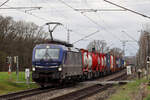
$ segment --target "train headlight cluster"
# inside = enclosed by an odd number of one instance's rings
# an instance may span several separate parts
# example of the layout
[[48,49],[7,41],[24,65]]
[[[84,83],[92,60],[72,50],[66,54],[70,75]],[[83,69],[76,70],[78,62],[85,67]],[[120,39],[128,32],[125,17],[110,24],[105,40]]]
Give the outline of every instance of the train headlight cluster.
[[59,66],[58,71],[62,71],[62,68],[60,67]]
[[32,71],[35,71],[35,67],[34,68],[33,66]]

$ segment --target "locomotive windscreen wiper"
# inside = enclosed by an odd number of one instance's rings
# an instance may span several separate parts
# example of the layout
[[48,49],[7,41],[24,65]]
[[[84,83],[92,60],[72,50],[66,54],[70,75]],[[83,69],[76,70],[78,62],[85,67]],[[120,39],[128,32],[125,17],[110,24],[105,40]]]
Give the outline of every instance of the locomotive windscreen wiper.
[[48,60],[52,61],[52,57],[49,55],[48,50],[47,48],[46,51],[43,57],[41,58],[44,59],[44,57]]
[[42,58],[41,57],[40,62],[44,61],[44,58]]

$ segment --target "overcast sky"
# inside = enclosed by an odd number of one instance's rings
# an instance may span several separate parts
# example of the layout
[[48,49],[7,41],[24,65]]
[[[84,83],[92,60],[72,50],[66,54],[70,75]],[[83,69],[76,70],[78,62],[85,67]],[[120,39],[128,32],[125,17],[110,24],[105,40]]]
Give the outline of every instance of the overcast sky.
[[[4,16],[11,16],[16,20],[24,20],[28,22],[33,22],[40,26],[44,25],[46,22],[50,22],[53,21],[62,23],[64,26],[72,30],[72,32],[70,32],[70,41],[71,43],[85,36],[98,30],[99,30],[99,32],[89,38],[79,42],[75,44],[76,47],[81,48],[86,48],[87,44],[94,39],[99,40],[105,40],[107,43],[111,48],[116,47],[122,48],[122,44],[121,41],[123,40],[127,40],[134,41],[126,35],[123,31],[124,31],[137,40],[139,39],[140,34],[138,31],[142,30],[145,24],[150,22],[150,19],[145,18],[139,15],[137,15],[128,11],[109,11],[89,12],[81,13],[73,10],[73,9],[67,6],[68,5],[69,5],[74,8],[85,9],[121,9],[105,2],[102,0],[10,0],[8,3],[1,7],[1,8],[6,7],[35,7],[39,6],[42,7],[40,10],[36,10],[28,11],[28,13],[31,13],[35,15],[35,16],[25,13],[24,13],[19,10],[6,10],[0,9],[0,14]],[[109,0],[111,1],[118,4],[144,14],[148,16],[150,16],[150,0]],[[61,26],[57,28],[57,29],[54,33],[54,38],[60,39],[63,40],[67,40],[67,32],[64,27]],[[137,43],[135,42],[127,42],[126,45],[126,55],[135,55],[137,51],[138,47]],[[86,17],[84,16],[87,16],[97,23],[96,25],[92,22]],[[0,0],[0,4],[1,4],[7,0]],[[64,1],[67,5],[66,5],[60,1]]]

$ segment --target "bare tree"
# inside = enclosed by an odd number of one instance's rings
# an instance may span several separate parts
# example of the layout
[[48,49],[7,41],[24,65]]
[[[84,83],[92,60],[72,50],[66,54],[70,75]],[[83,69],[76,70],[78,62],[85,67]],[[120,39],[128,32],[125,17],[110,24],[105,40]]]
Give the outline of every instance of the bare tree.
[[119,57],[123,57],[123,50],[119,48],[112,48],[111,50],[110,48],[110,53],[117,57],[118,56]]
[[109,48],[108,46],[107,48],[107,43],[103,40],[94,40],[88,44],[87,49],[90,51],[92,51],[92,48],[95,48],[96,51],[102,53],[108,52]]
[[0,16],[0,70],[2,71],[6,71],[8,69],[5,60],[7,56],[19,56],[21,70],[24,70],[25,67],[31,67],[32,62],[32,52],[33,48],[37,43],[44,42],[47,36],[47,35],[43,28],[35,24],[30,22],[20,21],[14,21],[13,18],[9,17],[6,17]]

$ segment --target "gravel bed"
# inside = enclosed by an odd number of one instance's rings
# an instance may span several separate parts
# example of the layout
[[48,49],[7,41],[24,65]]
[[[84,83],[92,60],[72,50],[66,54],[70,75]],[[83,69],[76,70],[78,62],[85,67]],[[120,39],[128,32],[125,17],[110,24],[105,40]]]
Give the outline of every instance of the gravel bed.
[[[115,86],[111,87],[104,91],[100,93],[96,93],[96,94],[86,98],[82,99],[83,100],[105,100],[109,98],[112,94],[116,93],[116,92],[118,89],[120,85],[113,85]],[[127,80],[131,80],[135,78],[134,76],[129,76],[127,79]]]
[[104,91],[96,94],[92,96],[82,99],[83,100],[105,100],[109,97],[114,93],[117,91],[118,86],[115,86],[111,87]]
[[[61,89],[59,89],[45,93],[40,94],[35,96],[29,97],[22,99],[23,100],[48,100],[56,97],[59,96],[70,93],[71,92],[72,92],[88,87],[94,85],[94,84],[84,82],[82,83],[83,82],[79,83],[73,86]],[[115,76],[119,75],[121,72],[119,72],[114,75],[107,76],[103,78],[97,79],[95,80],[98,81],[106,81],[110,79]],[[91,100],[95,100],[93,99],[88,99]],[[100,99],[95,99],[98,100]]]
[[21,100],[48,100],[52,98],[56,98],[55,97],[70,93],[71,92],[79,90],[90,86],[92,85],[90,84],[79,83],[74,86],[66,88],[60,89],[59,89],[45,93],[44,93],[34,96],[23,99]]

